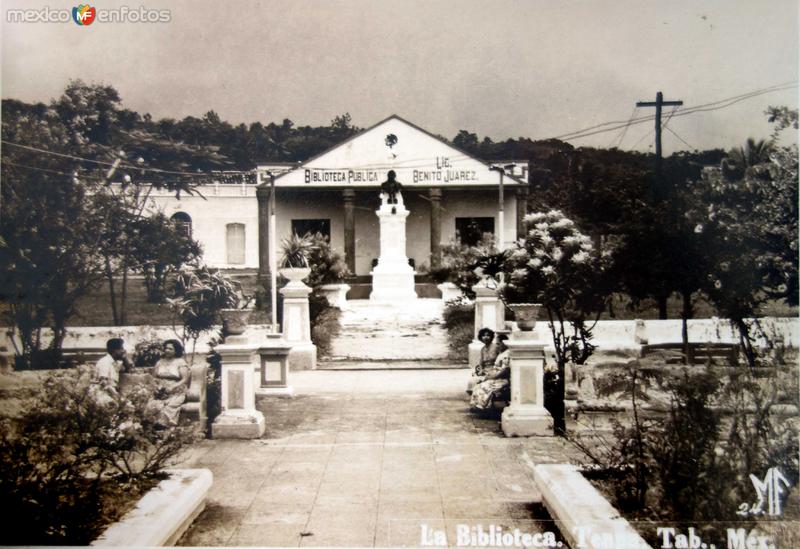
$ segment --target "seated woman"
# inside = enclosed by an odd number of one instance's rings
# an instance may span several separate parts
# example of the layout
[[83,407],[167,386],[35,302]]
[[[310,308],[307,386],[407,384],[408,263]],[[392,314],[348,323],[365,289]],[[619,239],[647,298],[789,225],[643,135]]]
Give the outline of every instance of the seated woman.
[[473,373],[468,383],[467,393],[470,394],[476,384],[484,380],[484,371],[493,367],[498,353],[498,348],[495,342],[495,332],[489,328],[482,328],[478,333],[478,340],[482,342],[484,346],[481,350],[479,359],[476,365]]
[[162,358],[156,364],[152,373],[156,381],[156,386],[154,398],[150,403],[150,408],[158,413],[159,417],[158,423],[165,426],[177,424],[181,406],[185,401],[190,379],[190,369],[183,357],[183,347],[179,341],[172,339],[164,342]]
[[485,412],[491,410],[495,401],[500,400],[508,400],[509,394],[510,364],[510,354],[505,344],[508,335],[500,334],[497,338],[497,342],[499,353],[492,368],[484,370],[483,380],[476,384],[473,390],[470,403],[472,409]]

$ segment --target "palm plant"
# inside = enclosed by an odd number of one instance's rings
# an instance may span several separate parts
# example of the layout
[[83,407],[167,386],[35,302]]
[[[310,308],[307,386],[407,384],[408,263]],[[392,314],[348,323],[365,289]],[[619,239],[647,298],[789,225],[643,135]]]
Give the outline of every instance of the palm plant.
[[314,240],[308,235],[301,236],[294,232],[291,236],[283,240],[281,244],[281,250],[282,254],[281,261],[282,268],[306,268],[309,266],[308,261],[309,256],[314,252]]

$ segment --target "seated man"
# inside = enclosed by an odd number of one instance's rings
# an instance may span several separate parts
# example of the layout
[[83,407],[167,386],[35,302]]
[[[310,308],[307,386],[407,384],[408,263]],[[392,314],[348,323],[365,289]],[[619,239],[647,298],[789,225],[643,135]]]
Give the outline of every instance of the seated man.
[[107,354],[96,362],[92,377],[92,382],[95,386],[95,395],[98,401],[102,403],[107,403],[111,401],[118,395],[119,381],[119,376],[121,371],[131,371],[133,367],[131,362],[127,357],[124,347],[124,341],[120,338],[112,338],[107,341],[106,346]]
[[509,397],[510,385],[510,353],[505,344],[508,335],[502,334],[497,336],[498,353],[493,367],[484,370],[484,378],[473,389],[470,404],[472,409],[485,412],[491,410],[495,401],[507,401]]

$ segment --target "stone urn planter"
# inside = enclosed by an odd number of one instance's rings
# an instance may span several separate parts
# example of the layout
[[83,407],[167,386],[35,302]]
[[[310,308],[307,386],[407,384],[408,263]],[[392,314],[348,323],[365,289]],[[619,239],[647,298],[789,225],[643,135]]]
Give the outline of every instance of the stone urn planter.
[[220,311],[223,326],[226,332],[231,335],[241,335],[246,331],[248,324],[248,320],[253,309],[224,309]]
[[311,269],[307,267],[285,267],[278,270],[279,274],[284,278],[288,280],[286,287],[292,288],[305,286],[302,281],[309,276]]
[[535,327],[539,311],[541,304],[523,303],[517,303],[507,305],[514,313],[517,325],[521,331],[532,331]]
[[450,282],[443,282],[445,283],[438,284],[437,287],[442,293],[442,300],[445,302],[454,300],[460,298],[463,294],[460,288],[459,288],[454,284]]
[[320,290],[331,306],[342,308],[346,303],[346,296],[351,287],[347,284],[343,283],[337,283],[335,284],[326,284],[321,286]]

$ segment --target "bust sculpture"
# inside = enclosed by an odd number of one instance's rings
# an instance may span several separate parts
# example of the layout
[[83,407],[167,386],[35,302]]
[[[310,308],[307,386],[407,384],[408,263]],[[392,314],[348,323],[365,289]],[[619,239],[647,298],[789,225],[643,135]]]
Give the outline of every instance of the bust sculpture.
[[392,214],[396,213],[396,206],[398,203],[398,195],[403,185],[396,180],[396,174],[394,170],[390,170],[387,175],[387,180],[381,184],[381,193],[386,195],[386,203],[392,205]]

